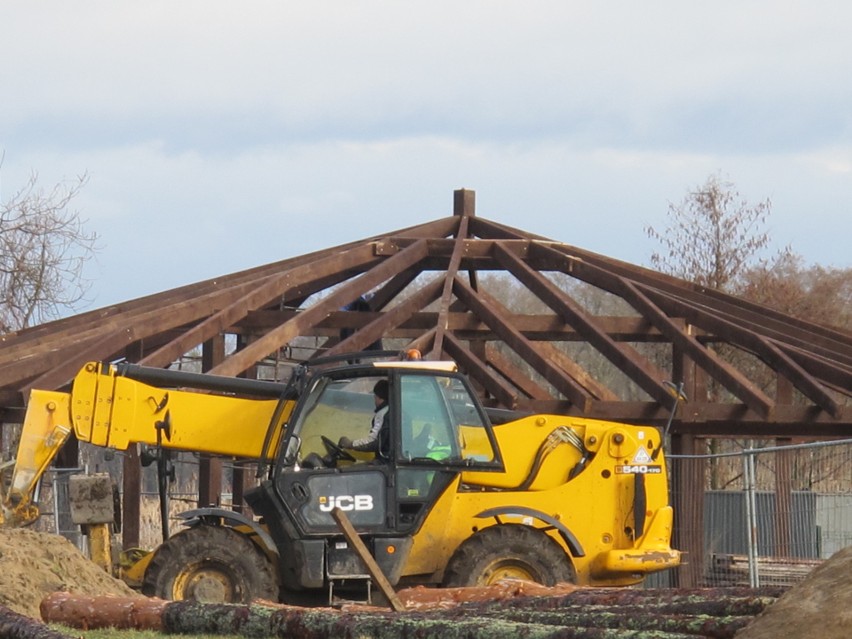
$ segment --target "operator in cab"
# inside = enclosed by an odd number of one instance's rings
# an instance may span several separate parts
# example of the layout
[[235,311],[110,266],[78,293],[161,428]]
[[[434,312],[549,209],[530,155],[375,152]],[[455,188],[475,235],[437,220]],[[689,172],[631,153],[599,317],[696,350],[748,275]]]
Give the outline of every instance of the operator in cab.
[[376,382],[373,389],[375,405],[370,431],[364,438],[353,440],[346,436],[340,437],[338,444],[341,448],[362,452],[372,452],[376,454],[376,459],[387,460],[390,456],[390,428],[388,424],[389,420],[389,385],[387,380],[383,379]]

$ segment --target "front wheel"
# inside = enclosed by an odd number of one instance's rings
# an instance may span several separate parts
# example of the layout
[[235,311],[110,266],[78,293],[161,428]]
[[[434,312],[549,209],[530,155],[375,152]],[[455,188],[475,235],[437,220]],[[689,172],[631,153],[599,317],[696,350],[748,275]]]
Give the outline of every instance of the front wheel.
[[549,586],[564,582],[573,583],[576,578],[574,569],[567,555],[555,541],[541,531],[523,525],[496,525],[477,532],[460,546],[450,561],[445,572],[444,587],[487,586],[504,579],[521,579]]
[[170,538],[157,549],[145,573],[142,589],[144,594],[170,600],[193,600],[203,603],[248,603],[255,599],[278,600],[278,588],[272,563],[247,536],[227,527],[200,525],[181,532]]

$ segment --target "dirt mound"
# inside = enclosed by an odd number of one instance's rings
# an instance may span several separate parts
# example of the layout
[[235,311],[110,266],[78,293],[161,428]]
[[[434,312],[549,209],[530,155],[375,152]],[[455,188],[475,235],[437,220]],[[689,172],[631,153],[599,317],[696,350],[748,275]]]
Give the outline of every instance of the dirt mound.
[[65,591],[88,595],[113,595],[133,596],[137,594],[120,580],[114,579],[80,553],[78,549],[63,537],[24,529],[0,529],[0,603],[19,613],[39,619],[39,605],[43,598],[52,592]]
[[818,636],[822,639],[845,639],[851,635],[852,623],[852,550],[852,545],[838,552],[817,568],[802,582],[789,590],[778,601],[768,608],[750,624],[736,635],[736,639],[775,639],[779,637],[797,638]]

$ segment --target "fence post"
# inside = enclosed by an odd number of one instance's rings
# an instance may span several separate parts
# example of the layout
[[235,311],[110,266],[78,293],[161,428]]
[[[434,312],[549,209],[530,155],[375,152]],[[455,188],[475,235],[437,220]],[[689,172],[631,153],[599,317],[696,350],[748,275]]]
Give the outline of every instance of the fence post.
[[746,519],[748,528],[747,533],[748,563],[750,586],[754,588],[759,587],[759,575],[757,563],[758,551],[758,539],[756,505],[756,490],[755,457],[754,450],[750,447],[743,451],[743,472],[745,495]]

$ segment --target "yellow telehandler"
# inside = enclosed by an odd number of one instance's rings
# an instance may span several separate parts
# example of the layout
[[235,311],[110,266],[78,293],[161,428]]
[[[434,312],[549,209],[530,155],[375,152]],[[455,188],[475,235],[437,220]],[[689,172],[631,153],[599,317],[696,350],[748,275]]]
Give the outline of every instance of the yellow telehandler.
[[[287,384],[154,369],[131,364],[87,363],[75,378],[70,393],[32,390],[11,479],[1,483],[0,525],[22,525],[39,516],[32,498],[37,482],[71,432],[83,442],[119,450],[138,443],[169,449],[256,459],[263,470],[261,482],[244,496],[258,518],[249,518],[224,508],[203,508],[181,514],[186,526],[127,570],[147,594],[167,599],[243,602],[258,598],[287,601],[317,590],[333,598],[335,588],[369,580],[361,560],[341,533],[331,511],[344,511],[392,585],[488,585],[504,578],[522,578],[550,585],[560,582],[599,586],[636,584],[647,574],[679,565],[680,553],[670,547],[672,521],[661,435],[655,428],[558,415],[519,415],[485,409],[454,363],[395,358],[366,360],[350,355],[298,365]],[[382,450],[369,454],[339,447],[340,438],[363,439],[370,430],[376,408],[372,391],[381,379],[389,388]]]

